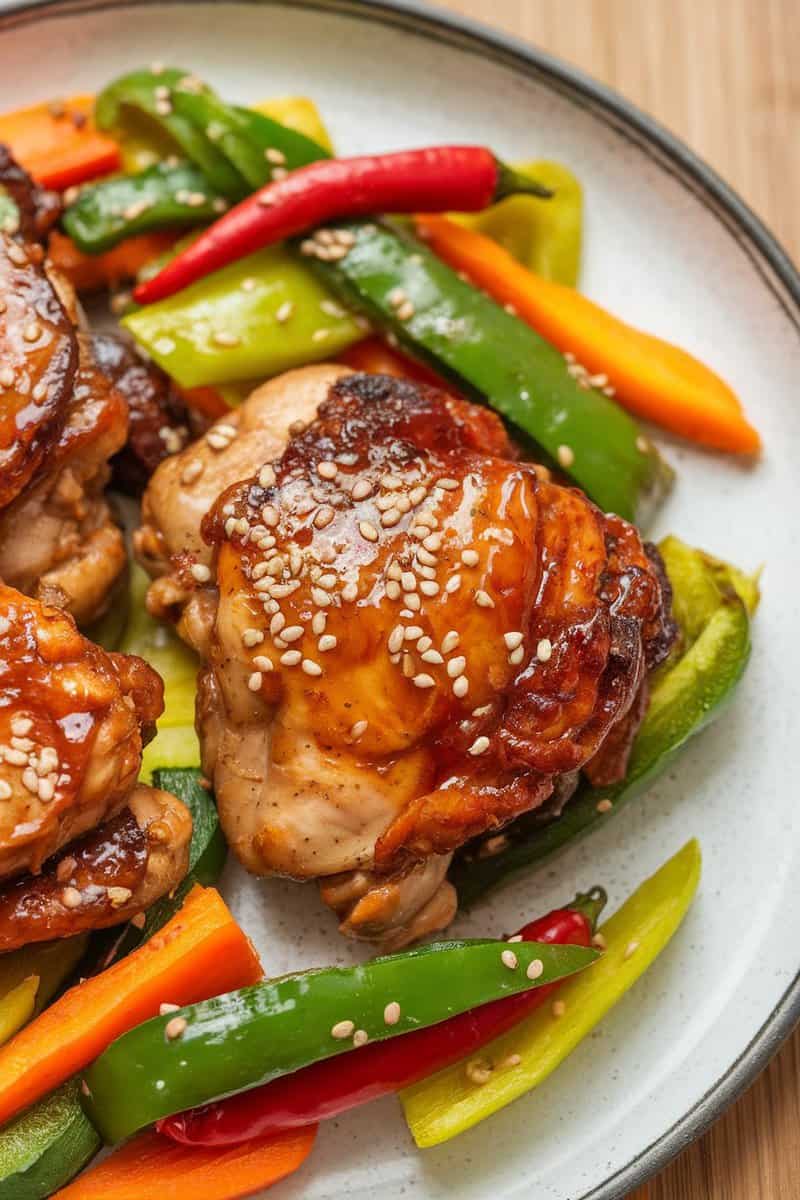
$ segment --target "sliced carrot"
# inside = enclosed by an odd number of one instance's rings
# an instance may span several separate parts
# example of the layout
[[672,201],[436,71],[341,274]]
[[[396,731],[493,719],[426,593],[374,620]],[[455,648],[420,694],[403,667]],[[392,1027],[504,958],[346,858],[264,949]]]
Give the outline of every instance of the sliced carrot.
[[431,369],[389,346],[378,337],[371,337],[350,347],[338,356],[338,361],[358,371],[374,374],[384,374],[400,378],[408,378],[429,384],[455,394],[454,389]]
[[219,417],[224,415],[230,411],[230,407],[223,396],[215,387],[197,387],[189,389],[178,389],[182,397],[188,406],[207,417],[215,420]]
[[53,230],[49,236],[48,253],[51,261],[72,283],[78,292],[85,293],[114,288],[120,284],[134,279],[143,267],[169,250],[179,235],[166,232],[142,234],[127,239],[106,253],[99,255],[87,255],[79,249],[72,239],[58,230]]
[[256,982],[262,974],[257,954],[215,888],[194,887],[178,913],[149,941],[107,970],[73,987],[0,1049],[0,1125],[90,1063],[118,1036],[158,1013],[162,1001],[184,1005]]
[[451,267],[462,272],[500,303],[512,305],[518,315],[564,353],[571,353],[589,375],[603,376],[614,387],[616,401],[634,413],[688,439],[713,448],[744,454],[755,454],[760,448],[760,436],[744,417],[738,397],[720,377],[688,353],[653,336],[635,330],[575,290],[532,273],[492,239],[439,216],[425,214],[416,219],[417,232]]
[[92,119],[94,95],[82,94],[62,100],[39,104],[0,115],[0,141],[8,145],[17,161],[43,186],[60,190],[118,170],[121,162],[119,147],[112,139],[96,130]]
[[53,1200],[141,1200],[156,1195],[159,1200],[237,1200],[269,1186],[296,1170],[313,1148],[317,1126],[310,1126],[224,1148],[187,1147],[151,1131],[140,1134],[54,1195]]

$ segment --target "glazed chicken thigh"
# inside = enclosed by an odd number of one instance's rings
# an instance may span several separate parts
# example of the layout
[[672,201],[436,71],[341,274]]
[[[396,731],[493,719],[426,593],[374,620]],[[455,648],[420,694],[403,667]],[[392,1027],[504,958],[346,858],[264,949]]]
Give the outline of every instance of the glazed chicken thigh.
[[[320,879],[323,896],[339,915],[344,933],[396,946],[447,925],[455,910],[455,895],[445,876],[452,852],[466,841],[568,792],[581,769],[594,762],[605,776],[621,775],[646,701],[646,672],[666,654],[673,636],[668,593],[655,560],[631,525],[601,513],[579,492],[552,482],[547,471],[519,460],[500,422],[491,412],[438,391],[388,378],[340,373],[328,382],[316,415],[284,405],[283,425],[290,437],[282,453],[267,449],[257,470],[219,495],[201,528],[214,557],[195,540],[176,558],[187,592],[194,576],[216,587],[197,705],[205,769],[213,780],[227,839],[249,871]],[[291,401],[290,376],[268,386]],[[612,733],[614,752],[601,756]]]
[[109,477],[108,459],[124,445],[128,421],[126,404],[96,364],[89,335],[78,329],[75,299],[68,285],[47,268],[41,246],[19,242],[0,232],[0,576],[7,584],[60,605],[84,625],[102,614],[126,562],[123,536],[113,521],[103,493]]
[[187,869],[191,817],[176,797],[137,784],[143,742],[149,739],[164,705],[161,679],[144,661],[133,656],[107,653],[84,638],[68,615],[0,584],[0,952],[30,942],[113,924],[141,910],[180,881]]

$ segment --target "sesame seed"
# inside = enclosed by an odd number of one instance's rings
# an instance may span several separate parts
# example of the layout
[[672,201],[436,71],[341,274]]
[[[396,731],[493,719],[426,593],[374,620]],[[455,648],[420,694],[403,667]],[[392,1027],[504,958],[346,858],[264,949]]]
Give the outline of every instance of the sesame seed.
[[279,181],[287,178],[289,172],[285,167],[277,166],[271,170],[271,179],[274,181]]
[[440,589],[438,583],[432,580],[427,580],[427,579],[420,582],[419,589],[425,596],[433,596],[437,595]]
[[277,526],[279,521],[279,515],[277,510],[273,504],[265,504],[261,510],[261,516],[265,525],[272,528]]
[[413,304],[410,300],[407,300],[395,309],[397,318],[401,321],[406,321],[411,319],[415,314],[415,308]]
[[538,641],[536,654],[539,661],[545,663],[549,661],[552,655],[552,642],[547,638],[543,638]]
[[403,625],[396,625],[390,633],[387,643],[388,649],[390,653],[397,653],[402,647],[405,635],[405,629]]
[[406,641],[416,641],[423,636],[424,631],[419,625],[411,625],[405,628],[404,637]]
[[355,740],[359,739],[367,729],[369,723],[365,720],[359,720],[353,724],[350,731],[351,737]]
[[159,1007],[159,1015],[164,1016],[169,1015],[180,1010],[180,1006],[176,1004],[168,1002],[162,1002]]
[[544,965],[541,959],[533,959],[528,965],[526,969],[526,977],[530,980],[534,980],[541,977],[544,971]]
[[431,533],[426,536],[422,542],[423,547],[431,553],[436,553],[441,549],[442,541],[441,533]]
[[624,951],[623,957],[625,961],[629,960],[636,952],[639,947],[639,941],[634,940],[629,942]]
[[406,293],[402,287],[394,287],[388,294],[387,299],[389,304],[395,309],[407,301],[408,298]]
[[17,736],[15,735],[10,738],[10,742],[11,746],[18,750],[28,753],[33,751],[35,743],[30,738]]
[[358,526],[360,534],[364,539],[373,543],[378,541],[379,535],[374,525],[367,521],[361,521]]
[[508,632],[503,635],[505,644],[508,649],[512,651],[521,646],[524,636],[522,632],[516,631]]
[[247,647],[252,647],[263,642],[264,638],[263,632],[253,627],[248,627],[243,631],[242,636],[243,644]]
[[450,491],[458,489],[460,485],[458,480],[448,477],[437,480],[435,486]]
[[402,518],[402,514],[398,508],[394,507],[383,513],[381,519],[381,525],[386,528],[390,528],[396,526]]
[[516,666],[520,665],[523,661],[525,655],[524,646],[520,645],[508,655],[508,660],[509,664]]
[[37,791],[38,797],[42,802],[47,803],[53,799],[55,791],[55,784],[53,779],[47,779],[43,778],[39,780]]
[[640,434],[636,439],[636,448],[640,453],[645,454],[649,452],[650,448],[650,444],[647,438]]
[[14,385],[15,379],[15,374],[13,368],[6,366],[0,370],[0,386],[8,388]]
[[282,165],[286,163],[286,155],[277,148],[269,147],[264,152],[264,156],[268,162],[273,164]]
[[352,1020],[342,1020],[333,1025],[330,1032],[332,1037],[339,1040],[347,1039],[354,1033],[355,1025]]
[[312,342],[319,342],[327,339],[330,334],[330,330],[326,328],[319,328],[312,333]]
[[14,736],[23,737],[30,733],[33,726],[33,722],[31,718],[17,715],[11,719],[11,731]]
[[457,573],[450,577],[445,585],[445,592],[449,594],[453,594],[460,588],[462,580],[461,579],[461,574]]
[[[424,650],[421,654],[422,661],[423,661],[429,664],[440,665],[444,662],[442,655],[433,648]],[[420,643],[422,639],[418,643],[418,651],[419,649]]]
[[371,495],[372,491],[372,485],[367,479],[359,478],[354,483],[351,490],[351,496],[353,500],[358,501],[365,499]]
[[495,606],[492,598],[484,589],[478,589],[475,594],[475,602],[479,607],[490,608],[494,608]]
[[415,592],[409,592],[403,594],[404,603],[414,612],[418,612],[421,608],[421,599]]
[[337,464],[331,460],[324,460],[317,464],[317,472],[324,480],[334,480],[338,472]]
[[516,934],[508,937],[506,941],[510,944],[523,942],[523,938],[522,934]]
[[113,908],[118,908],[129,901],[134,893],[130,888],[118,886],[109,886],[107,889],[107,896]]
[[212,341],[217,345],[221,347],[235,347],[239,346],[241,340],[239,336],[229,331],[215,331],[212,336]]
[[27,265],[29,261],[27,255],[21,246],[15,243],[7,247],[7,256],[14,265],[21,266]]
[[469,1081],[475,1084],[480,1085],[488,1083],[492,1075],[492,1067],[484,1063],[476,1063],[470,1062],[466,1068],[466,1073]]
[[563,444],[558,447],[557,454],[557,459],[559,463],[563,468],[568,469],[574,464],[575,456],[573,449],[567,445]]
[[401,575],[401,585],[404,592],[410,592],[415,590],[417,585],[416,575],[409,571],[404,571]]
[[461,556],[461,560],[466,566],[471,567],[476,566],[479,561],[479,554],[473,549],[467,549],[462,552]]
[[504,949],[501,954],[501,961],[503,965],[509,969],[514,970],[518,967],[518,962],[517,955],[512,951],[508,949]]
[[206,442],[214,451],[222,451],[227,449],[230,445],[231,439],[213,430],[206,435]]
[[155,109],[158,116],[167,116],[171,114],[172,110],[172,105],[168,99],[158,99],[155,104]]
[[317,637],[324,633],[327,621],[327,613],[318,611],[313,616],[311,624],[312,631]]
[[566,1013],[566,1003],[562,1000],[556,1000],[552,1006],[552,1014],[554,1018],[559,1019]]
[[469,688],[469,682],[467,676],[461,675],[453,683],[452,689],[455,696],[460,699],[467,695]]
[[355,1031],[353,1038],[353,1045],[355,1048],[359,1048],[367,1043],[369,1039],[367,1032],[361,1028]]
[[385,587],[386,594],[390,599],[394,600],[398,599],[401,593],[400,585],[395,580],[388,580]]
[[401,1014],[401,1005],[396,1001],[392,1001],[385,1006],[383,1015],[384,1023],[391,1026],[399,1022]]
[[332,598],[328,591],[317,586],[311,587],[311,597],[313,602],[320,607],[328,607],[332,602]]
[[428,689],[435,686],[435,680],[429,674],[421,673],[414,676],[412,680],[415,687],[422,689]]
[[346,584],[341,593],[342,600],[347,603],[355,601],[358,596],[358,585],[353,582]]
[[303,635],[304,631],[302,626],[296,625],[283,628],[281,636],[285,642],[290,643],[300,639]]
[[421,545],[416,552],[416,556],[419,562],[428,567],[435,568],[437,564],[438,559]]
[[281,664],[288,667],[292,667],[298,665],[302,659],[302,655],[300,651],[295,649],[285,651],[281,656],[280,659]]
[[332,635],[324,635],[318,640],[317,647],[320,653],[325,653],[335,648],[337,644],[337,638]]
[[451,659],[447,665],[447,672],[450,678],[455,678],[463,673],[466,667],[466,658],[463,656],[458,656]]
[[262,686],[263,678],[262,673],[258,671],[253,671],[248,678],[248,687],[251,692],[258,692]]
[[607,798],[598,802],[596,806],[596,811],[602,814],[611,811],[613,807],[613,802]]
[[327,527],[335,517],[335,510],[331,507],[324,504],[317,512],[314,518],[313,524],[318,529],[322,529]]
[[486,736],[482,735],[476,739],[468,749],[468,753],[473,756],[478,756],[484,753],[489,749],[490,743],[490,739]]
[[520,1065],[522,1061],[521,1054],[515,1053],[506,1057],[501,1063],[501,1067],[512,1068]]
[[0,800],[6,800],[10,799],[13,793],[10,784],[5,780],[0,779]]
[[605,937],[600,931],[594,934],[592,940],[592,944],[594,947],[603,951],[607,949],[607,943]]
[[63,906],[69,909],[74,909],[78,907],[82,904],[82,896],[80,891],[74,887],[65,887],[61,894],[61,899]]
[[273,671],[273,664],[271,659],[264,655],[258,655],[254,657],[253,662],[254,667],[259,671],[266,673]]
[[318,663],[310,659],[306,658],[303,659],[301,668],[307,675],[316,677],[321,675],[323,672],[323,668]]
[[181,482],[188,485],[194,482],[200,477],[204,470],[204,465],[202,461],[198,460],[193,460],[184,468],[181,477]]
[[442,652],[446,654],[449,653],[459,645],[460,640],[460,636],[456,630],[450,630],[445,636],[441,645]]
[[179,1016],[171,1019],[167,1024],[164,1031],[167,1039],[171,1041],[181,1037],[188,1026],[186,1018]]
[[[35,770],[30,766],[25,768],[22,774],[22,783],[25,788],[33,794],[38,794],[39,779]],[[10,754],[7,750],[6,756],[7,761],[10,761]],[[23,762],[28,760],[23,756]]]
[[41,336],[42,332],[41,325],[35,320],[28,323],[23,330],[23,337],[26,342],[36,342]]
[[208,566],[200,563],[194,563],[191,567],[191,574],[196,581],[201,583],[208,582],[211,577],[211,572]]
[[277,322],[282,324],[286,322],[290,319],[294,312],[295,305],[292,301],[287,300],[279,306],[275,313],[275,318]]

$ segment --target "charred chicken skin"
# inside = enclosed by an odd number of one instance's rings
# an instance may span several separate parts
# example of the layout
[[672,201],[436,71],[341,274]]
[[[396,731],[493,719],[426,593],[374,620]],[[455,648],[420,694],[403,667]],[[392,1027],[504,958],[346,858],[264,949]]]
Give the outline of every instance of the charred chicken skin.
[[142,745],[151,735],[163,705],[163,687],[157,674],[137,657],[107,653],[84,638],[68,615],[0,584],[0,952],[25,944],[112,924],[142,910],[179,882],[187,870],[191,819],[183,804],[168,794],[137,785]]
[[103,493],[110,474],[107,460],[125,443],[128,423],[126,403],[97,365],[89,336],[78,328],[75,298],[66,283],[48,270],[42,247],[0,233],[0,578],[10,585],[64,607],[83,625],[101,615],[126,562],[123,536],[112,519]]
[[[240,471],[249,457],[252,476],[219,494],[202,523],[203,544],[182,525],[210,502],[189,450],[156,473],[144,505],[151,521],[141,540],[162,550],[162,586],[170,570],[185,613],[194,589],[206,596],[207,634],[196,640],[207,660],[199,682],[198,715],[206,772],[212,777],[227,838],[249,871],[320,879],[323,896],[340,916],[343,933],[396,946],[446,925],[455,912],[455,895],[445,876],[452,852],[460,845],[556,798],[562,805],[581,768],[619,778],[646,703],[647,671],[664,657],[674,636],[667,591],[656,557],[627,522],[601,514],[581,492],[554,483],[545,469],[520,461],[500,422],[491,412],[427,387],[320,367],[275,379],[242,407],[224,448]],[[234,449],[256,406],[266,434]],[[177,485],[182,477],[191,496],[183,505]]]

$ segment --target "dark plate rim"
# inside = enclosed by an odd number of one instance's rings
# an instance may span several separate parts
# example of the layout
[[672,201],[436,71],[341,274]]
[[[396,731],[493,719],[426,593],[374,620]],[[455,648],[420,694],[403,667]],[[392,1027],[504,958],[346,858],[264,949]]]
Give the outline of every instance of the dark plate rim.
[[[239,2],[332,12],[397,28],[491,59],[548,85],[579,106],[588,109],[659,162],[716,216],[747,256],[800,334],[800,273],[785,250],[764,223],[725,181],[682,141],[631,102],[607,86],[523,40],[419,0],[203,0],[220,4]],[[684,1116],[616,1173],[574,1200],[620,1200],[647,1180],[702,1134],[757,1076],[800,1020],[800,971],[772,1012],[742,1053]],[[161,0],[12,0],[0,14],[0,33],[48,17],[122,7],[151,7]],[[190,5],[195,0],[169,0]]]

